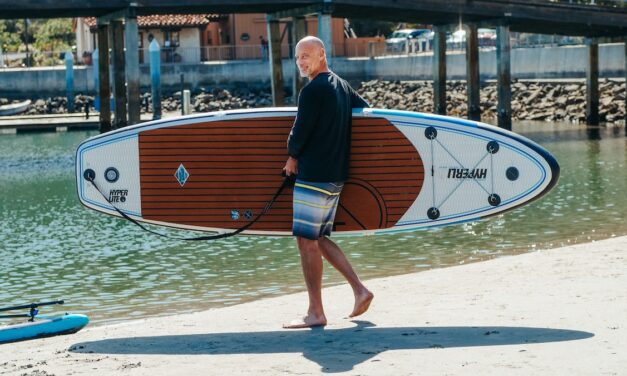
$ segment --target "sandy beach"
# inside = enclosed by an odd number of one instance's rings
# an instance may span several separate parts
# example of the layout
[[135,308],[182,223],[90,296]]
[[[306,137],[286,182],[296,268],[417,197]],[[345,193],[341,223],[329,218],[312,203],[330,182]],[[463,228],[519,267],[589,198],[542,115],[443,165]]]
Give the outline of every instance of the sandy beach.
[[421,375],[627,375],[627,236],[597,242],[495,259],[483,262],[372,280],[365,283],[376,295],[370,310],[356,321],[344,318],[352,309],[352,293],[347,285],[326,288],[323,293],[329,325],[323,329],[283,330],[280,325],[299,316],[306,307],[306,294],[301,293],[196,313],[131,321],[119,324],[90,327],[76,334],[17,343],[0,345],[0,375],[165,375],[298,374]]

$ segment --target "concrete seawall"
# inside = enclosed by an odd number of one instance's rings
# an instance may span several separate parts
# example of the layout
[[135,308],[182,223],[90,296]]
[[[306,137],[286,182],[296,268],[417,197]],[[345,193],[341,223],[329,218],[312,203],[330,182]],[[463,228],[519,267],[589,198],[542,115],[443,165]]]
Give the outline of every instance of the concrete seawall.
[[[183,74],[186,86],[195,89],[201,86],[231,86],[235,85],[258,86],[270,86],[270,77],[268,63],[263,63],[257,60],[226,62],[211,62],[200,64],[168,64],[162,66],[162,83],[164,91],[176,91],[180,89],[180,75]],[[512,50],[512,77],[516,79],[532,79],[581,78],[585,77],[587,61],[587,50],[585,46],[568,46],[566,47],[530,48]],[[425,55],[415,56],[382,57],[373,59],[367,58],[336,58],[331,63],[331,68],[343,77],[352,81],[358,81],[374,79],[393,80],[428,80],[432,78],[432,55]],[[59,95],[65,95],[65,67],[46,67],[25,69],[0,69],[0,97],[17,98],[34,98]],[[625,63],[624,43],[603,44],[599,48],[600,77],[624,77]],[[465,80],[465,53],[452,52],[447,55],[447,78],[453,80]],[[75,67],[75,93],[95,93],[92,67]],[[496,79],[496,51],[481,51],[479,61],[481,79]],[[286,85],[290,85],[295,66],[292,60],[283,60],[283,69]],[[148,90],[150,83],[149,78],[149,66],[144,64],[141,68],[141,85],[143,90]]]

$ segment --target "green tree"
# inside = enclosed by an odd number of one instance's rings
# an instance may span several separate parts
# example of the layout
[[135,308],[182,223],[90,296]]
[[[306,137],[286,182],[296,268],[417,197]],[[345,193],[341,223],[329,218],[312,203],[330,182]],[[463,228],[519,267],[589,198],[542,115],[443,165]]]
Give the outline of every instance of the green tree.
[[36,36],[34,46],[39,51],[65,51],[75,44],[75,35],[72,29],[72,19],[68,18],[58,18],[60,19],[36,20],[31,26]]
[[24,22],[22,20],[0,20],[0,45],[4,52],[17,52],[23,44],[24,34],[23,36],[24,26],[19,24]]
[[4,52],[23,52],[27,50],[27,43],[30,57],[33,59],[29,65],[34,61],[35,65],[53,65],[62,63],[60,57],[60,52],[64,52],[72,48],[76,44],[75,34],[73,30],[71,18],[57,18],[59,19],[0,20],[0,45]]

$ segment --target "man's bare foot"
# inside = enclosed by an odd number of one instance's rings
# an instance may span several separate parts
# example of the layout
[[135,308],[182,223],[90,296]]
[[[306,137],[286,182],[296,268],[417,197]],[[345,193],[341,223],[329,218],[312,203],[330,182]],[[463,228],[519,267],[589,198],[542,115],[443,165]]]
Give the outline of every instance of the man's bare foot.
[[312,327],[325,326],[327,323],[326,317],[324,315],[320,316],[313,315],[309,314],[301,319],[294,320],[287,324],[283,324],[283,329],[292,329],[307,328]]
[[367,290],[355,296],[355,303],[353,312],[348,316],[351,318],[358,316],[364,313],[368,310],[370,304],[374,297],[373,293]]

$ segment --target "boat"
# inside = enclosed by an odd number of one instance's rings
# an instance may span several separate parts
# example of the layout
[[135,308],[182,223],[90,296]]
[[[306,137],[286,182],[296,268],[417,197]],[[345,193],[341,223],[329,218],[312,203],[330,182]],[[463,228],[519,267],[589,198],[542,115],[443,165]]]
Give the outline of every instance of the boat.
[[25,112],[28,108],[31,103],[31,100],[26,100],[21,102],[5,105],[0,106],[0,116],[5,116],[16,115]]

